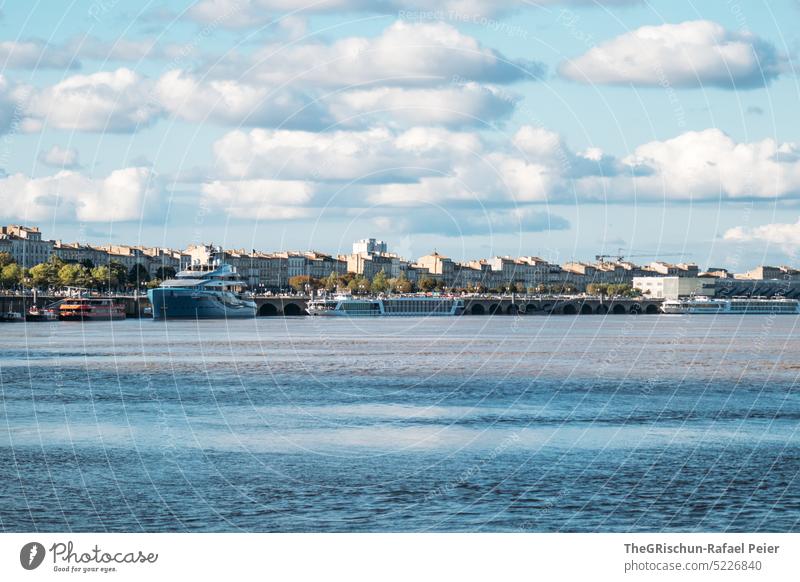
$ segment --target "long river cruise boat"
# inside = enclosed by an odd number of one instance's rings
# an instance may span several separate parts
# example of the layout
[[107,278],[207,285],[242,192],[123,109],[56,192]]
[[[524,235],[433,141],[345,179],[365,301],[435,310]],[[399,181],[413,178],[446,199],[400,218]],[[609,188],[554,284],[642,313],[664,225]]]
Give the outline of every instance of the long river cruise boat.
[[152,308],[153,319],[207,319],[254,318],[257,312],[256,303],[243,295],[246,285],[240,278],[233,266],[213,262],[208,264],[196,264],[176,274],[174,278],[163,281],[159,287],[149,290],[148,295]]
[[316,316],[415,316],[419,317],[434,316],[451,316],[460,315],[464,309],[464,299],[442,296],[402,296],[379,298],[357,298],[346,296],[330,299],[319,299],[310,301],[307,308],[308,314]]
[[698,296],[692,298],[663,301],[662,310],[665,314],[800,314],[800,302],[794,299],[780,298],[711,298]]

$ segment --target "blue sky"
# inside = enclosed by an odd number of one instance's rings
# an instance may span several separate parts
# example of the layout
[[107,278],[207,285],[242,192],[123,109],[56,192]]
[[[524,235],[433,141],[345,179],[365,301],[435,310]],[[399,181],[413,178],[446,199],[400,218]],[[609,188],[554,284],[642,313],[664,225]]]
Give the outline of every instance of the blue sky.
[[111,0],[60,2],[2,2],[0,53],[0,221],[41,225],[47,236],[69,240],[126,242],[178,246],[203,241],[244,248],[348,250],[353,239],[374,235],[388,240],[392,248],[412,259],[435,248],[458,259],[498,255],[538,255],[561,261],[623,250],[625,254],[745,268],[761,263],[794,263],[800,240],[800,158],[796,59],[800,5],[795,1],[542,0],[537,4],[515,0],[318,0],[216,0],[130,3]]

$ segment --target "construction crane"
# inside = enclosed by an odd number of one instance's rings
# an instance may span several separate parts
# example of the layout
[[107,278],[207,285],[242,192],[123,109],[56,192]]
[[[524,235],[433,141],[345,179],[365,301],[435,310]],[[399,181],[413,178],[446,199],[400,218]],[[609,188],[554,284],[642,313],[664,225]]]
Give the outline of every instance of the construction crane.
[[653,252],[647,253],[639,251],[637,253],[628,255],[623,255],[623,248],[618,248],[618,254],[614,255],[606,254],[601,254],[595,255],[595,260],[601,263],[606,262],[606,259],[613,259],[617,262],[622,262],[625,258],[648,257],[656,256],[660,257],[673,256],[690,256],[690,253],[669,253]]

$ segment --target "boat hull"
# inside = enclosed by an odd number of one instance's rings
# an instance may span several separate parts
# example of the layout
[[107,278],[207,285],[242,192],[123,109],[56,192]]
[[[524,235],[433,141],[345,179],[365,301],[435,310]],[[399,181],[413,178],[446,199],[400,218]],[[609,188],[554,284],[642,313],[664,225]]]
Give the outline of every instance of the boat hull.
[[237,299],[232,300],[230,296],[219,292],[169,288],[169,289],[156,288],[149,291],[148,295],[152,308],[153,319],[243,319],[256,317],[257,310],[255,302]]

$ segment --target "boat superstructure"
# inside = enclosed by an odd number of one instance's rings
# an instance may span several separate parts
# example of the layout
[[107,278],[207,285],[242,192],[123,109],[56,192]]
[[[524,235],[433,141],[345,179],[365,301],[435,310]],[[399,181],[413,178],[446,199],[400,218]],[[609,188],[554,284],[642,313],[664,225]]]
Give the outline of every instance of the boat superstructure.
[[445,316],[460,315],[464,309],[464,302],[461,298],[441,296],[393,296],[373,298],[362,298],[347,296],[341,296],[331,299],[319,299],[310,301],[307,310],[310,315],[331,316]]
[[233,266],[214,261],[207,264],[195,264],[176,274],[174,278],[163,281],[159,287],[147,291],[152,308],[153,319],[183,318],[188,319],[254,318],[257,312],[256,303],[243,295],[246,286]]
[[723,298],[697,297],[674,300],[666,300],[662,305],[662,311],[666,314],[800,314],[800,302],[794,299],[780,298],[749,298],[745,297]]

